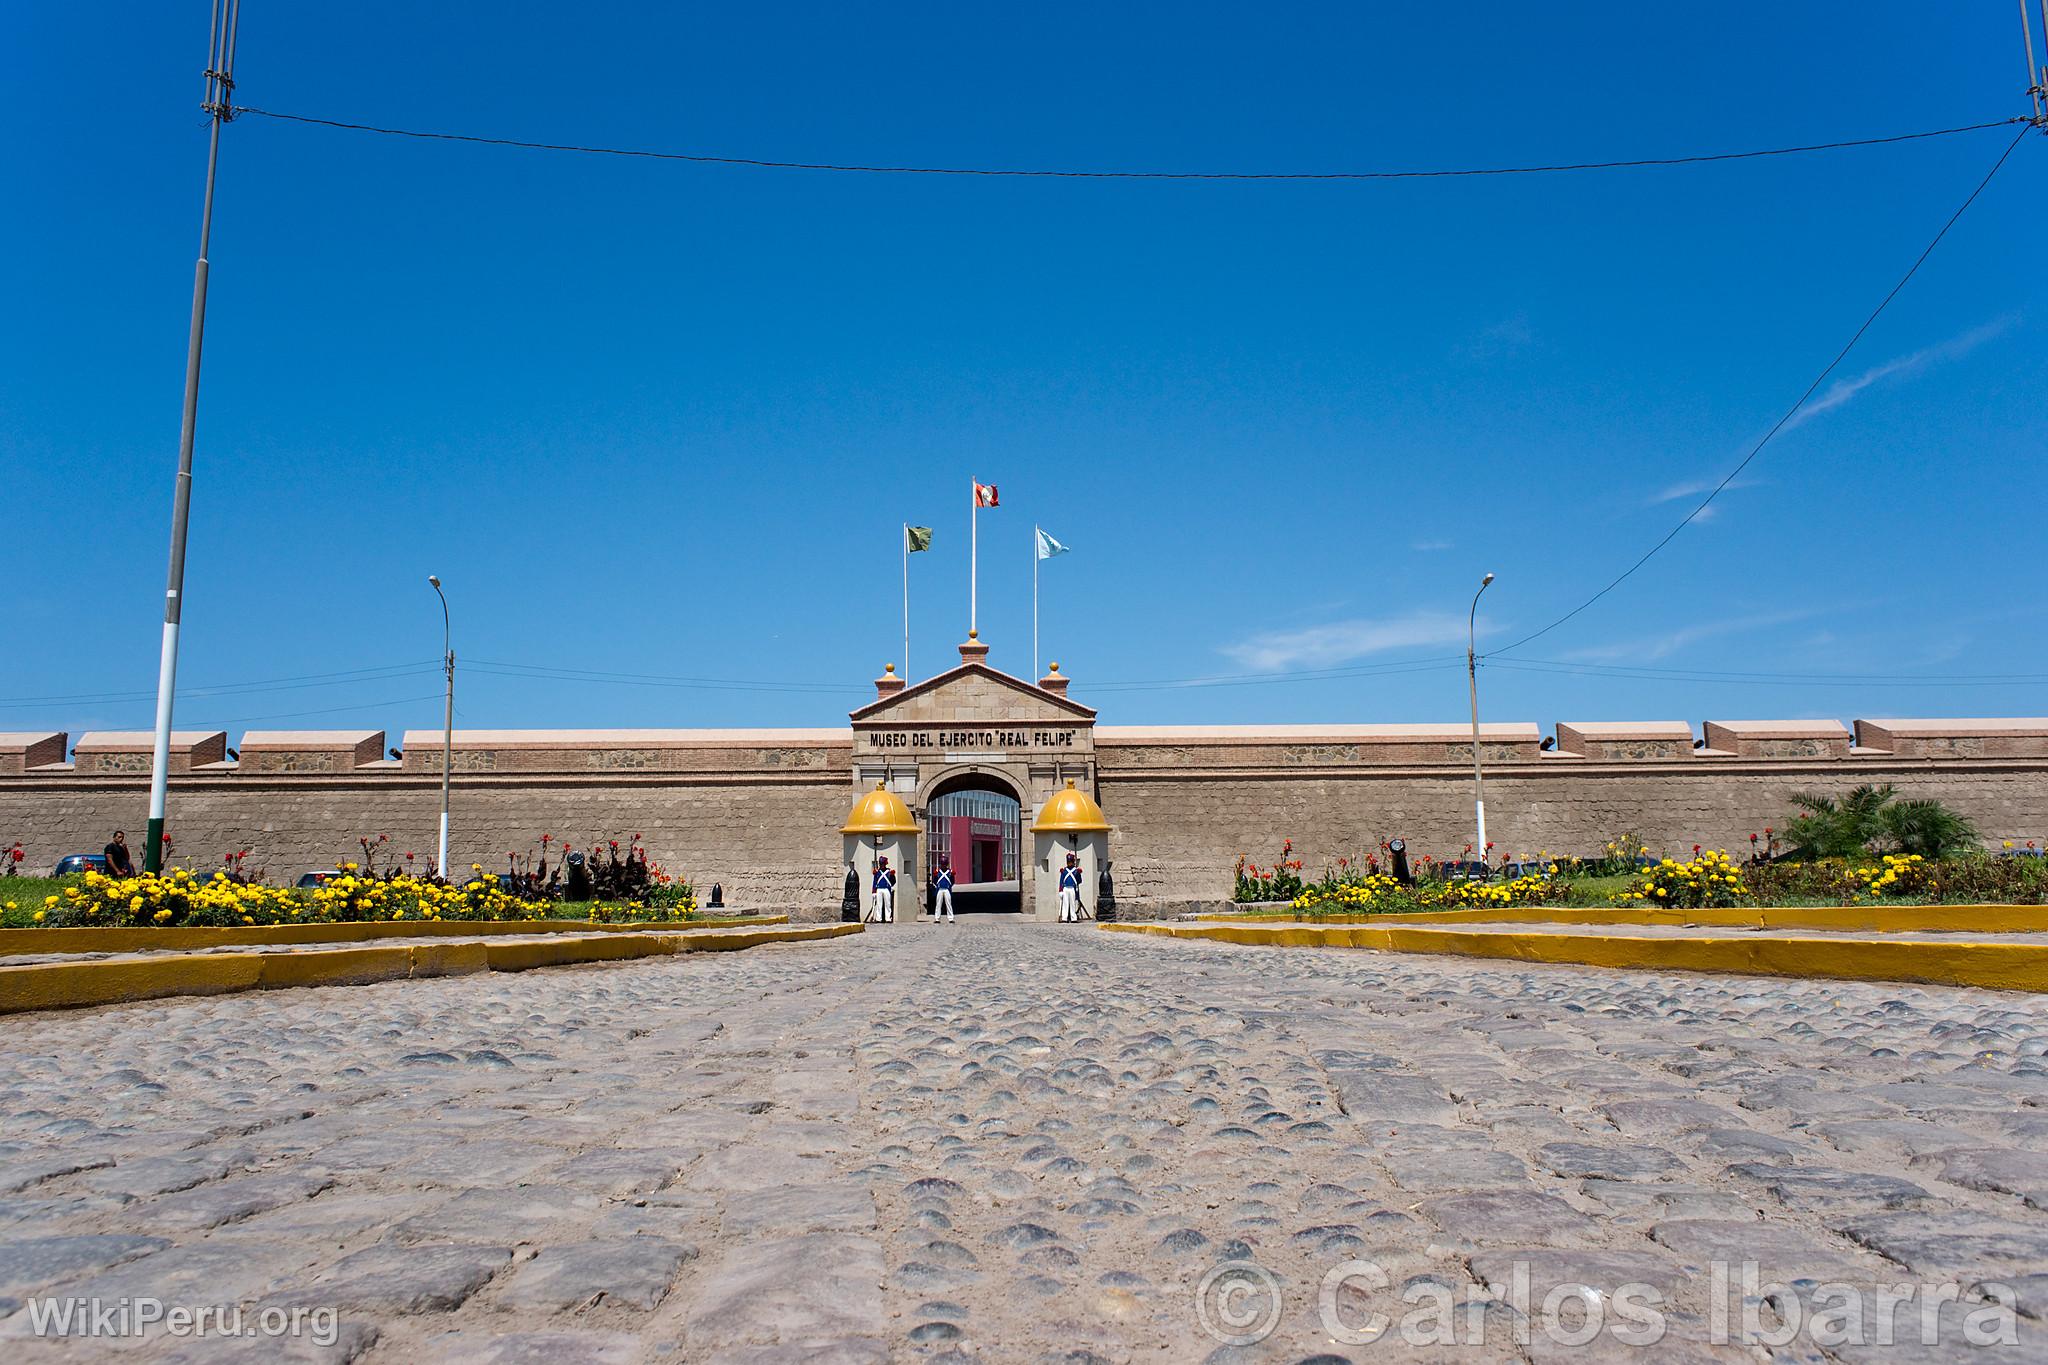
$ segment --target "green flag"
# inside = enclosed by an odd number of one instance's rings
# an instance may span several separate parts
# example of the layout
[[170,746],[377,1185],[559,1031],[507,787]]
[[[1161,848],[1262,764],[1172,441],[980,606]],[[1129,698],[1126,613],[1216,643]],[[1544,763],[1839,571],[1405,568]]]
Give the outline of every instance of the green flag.
[[932,541],[932,531],[931,527],[906,526],[906,552],[918,552],[930,550]]

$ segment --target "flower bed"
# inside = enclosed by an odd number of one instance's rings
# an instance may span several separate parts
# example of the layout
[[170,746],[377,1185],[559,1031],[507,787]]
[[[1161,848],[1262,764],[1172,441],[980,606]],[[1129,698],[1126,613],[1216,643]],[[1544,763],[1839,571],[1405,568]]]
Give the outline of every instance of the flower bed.
[[8,927],[258,926],[377,921],[507,921],[576,918],[598,923],[668,923],[689,920],[696,902],[686,886],[679,895],[650,901],[569,903],[509,893],[496,878],[480,877],[461,887],[409,876],[370,877],[351,864],[316,888],[280,888],[237,881],[223,870],[204,878],[186,868],[119,879],[95,871],[57,883],[34,904],[0,881],[0,903]]
[[1466,909],[1567,903],[1571,884],[1547,871],[1499,881],[1466,880],[1405,885],[1390,875],[1369,870],[1361,873],[1337,872],[1303,891],[1290,906],[1296,912],[1314,915],[1388,914],[1432,910]]

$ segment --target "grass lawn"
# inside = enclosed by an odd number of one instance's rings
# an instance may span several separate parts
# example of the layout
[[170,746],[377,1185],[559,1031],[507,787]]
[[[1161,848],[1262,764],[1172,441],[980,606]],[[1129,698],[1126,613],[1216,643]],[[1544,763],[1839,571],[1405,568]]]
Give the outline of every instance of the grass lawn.
[[33,913],[43,908],[46,896],[61,896],[63,886],[80,884],[82,877],[71,877],[62,879],[35,877],[0,878],[0,927],[28,927],[34,924]]

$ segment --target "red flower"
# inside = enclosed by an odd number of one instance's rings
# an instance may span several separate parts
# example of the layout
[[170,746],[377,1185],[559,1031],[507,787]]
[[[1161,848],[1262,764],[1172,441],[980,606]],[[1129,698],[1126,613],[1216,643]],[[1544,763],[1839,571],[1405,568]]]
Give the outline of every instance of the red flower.
[[1702,846],[1696,843],[1693,847],[1693,852],[1696,856],[1700,854],[1702,850]]

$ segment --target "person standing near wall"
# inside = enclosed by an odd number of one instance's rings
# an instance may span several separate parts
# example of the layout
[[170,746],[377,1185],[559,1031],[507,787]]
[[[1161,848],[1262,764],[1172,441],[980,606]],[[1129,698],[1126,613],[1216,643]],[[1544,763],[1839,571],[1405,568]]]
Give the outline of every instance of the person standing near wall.
[[1077,922],[1079,918],[1079,900],[1081,881],[1081,872],[1076,854],[1070,851],[1066,856],[1065,865],[1059,872],[1059,905],[1061,922]]
[[952,922],[956,919],[953,902],[954,877],[947,857],[941,856],[934,878],[934,890],[933,917],[935,921],[942,919],[947,922]]
[[897,874],[890,868],[887,856],[879,856],[876,863],[873,880],[873,890],[875,917],[880,923],[894,923],[894,893],[897,882]]

